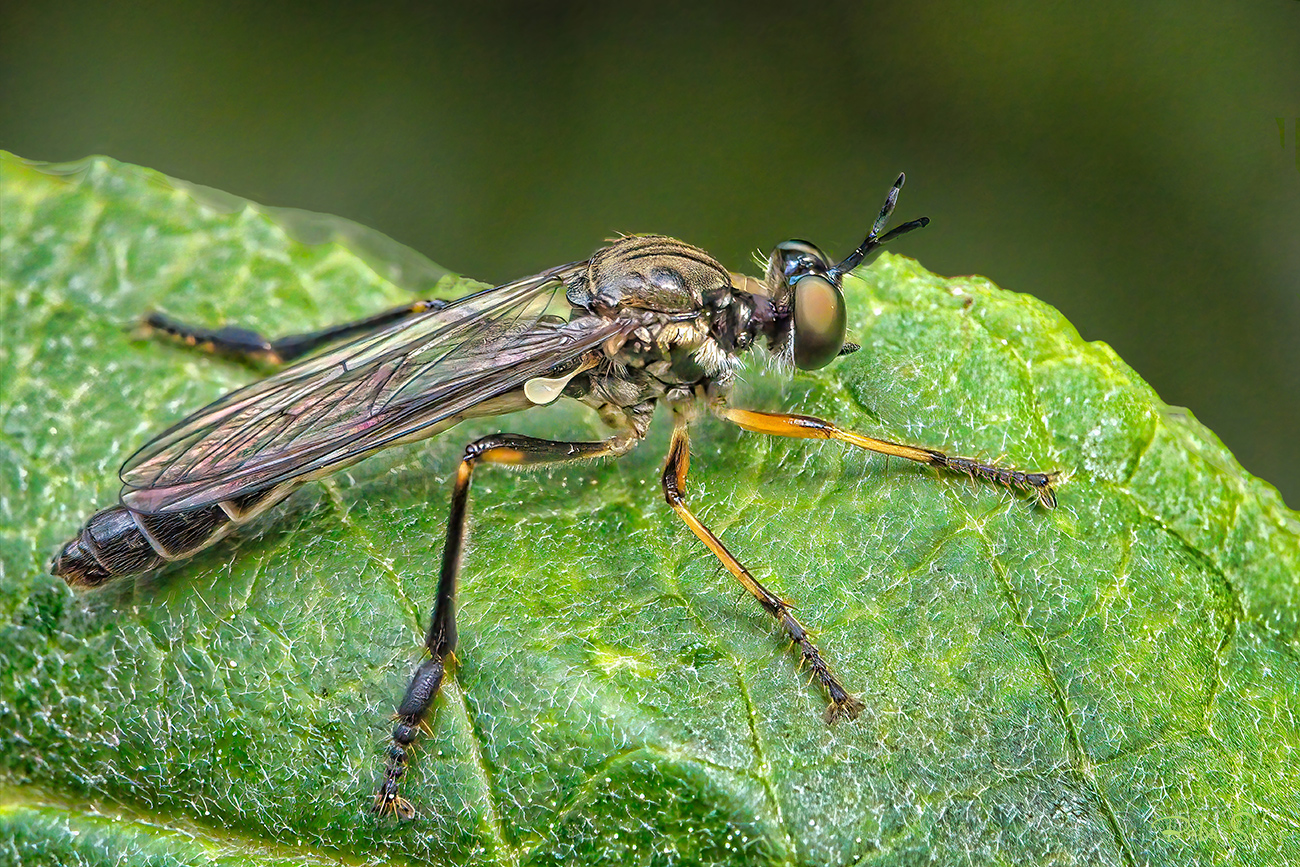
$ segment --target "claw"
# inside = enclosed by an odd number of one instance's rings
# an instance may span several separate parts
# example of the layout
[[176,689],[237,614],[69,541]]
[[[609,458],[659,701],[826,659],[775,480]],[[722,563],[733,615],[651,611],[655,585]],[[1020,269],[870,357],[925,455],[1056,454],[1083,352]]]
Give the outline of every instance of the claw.
[[863,702],[851,695],[838,702],[833,701],[828,707],[824,717],[825,724],[832,725],[845,718],[851,720],[856,719],[864,707]]
[[385,780],[376,793],[375,800],[371,813],[382,817],[390,812],[401,820],[409,820],[415,818],[415,811],[410,802],[399,794],[397,780],[389,778]]

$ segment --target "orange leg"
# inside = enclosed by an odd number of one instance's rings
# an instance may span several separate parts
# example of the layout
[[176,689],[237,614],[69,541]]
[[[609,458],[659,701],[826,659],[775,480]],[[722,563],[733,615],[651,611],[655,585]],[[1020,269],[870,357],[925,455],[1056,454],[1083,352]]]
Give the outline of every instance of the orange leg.
[[833,439],[877,453],[899,457],[989,481],[1009,488],[1031,491],[1044,508],[1055,508],[1057,503],[1053,487],[1058,473],[1026,472],[1010,468],[997,467],[971,458],[949,456],[940,451],[877,439],[841,429],[832,423],[815,417],[735,409],[723,406],[715,409],[717,415],[749,431],[785,437]]
[[855,718],[862,709],[861,701],[848,693],[832,673],[806,630],[791,613],[791,606],[766,588],[730,553],[720,539],[705,526],[685,504],[684,490],[689,461],[689,441],[686,426],[680,423],[674,432],[662,479],[667,503],[735,578],[782,626],[799,649],[802,657],[829,695],[830,703],[824,718],[830,724],[843,717]]

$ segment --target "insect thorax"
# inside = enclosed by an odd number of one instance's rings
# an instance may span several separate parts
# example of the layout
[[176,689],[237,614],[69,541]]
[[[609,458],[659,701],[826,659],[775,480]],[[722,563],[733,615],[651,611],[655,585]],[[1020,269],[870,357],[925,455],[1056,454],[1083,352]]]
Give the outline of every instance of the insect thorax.
[[731,273],[703,250],[663,235],[623,237],[594,255],[583,272],[570,282],[566,295],[575,315],[626,320],[629,327],[601,346],[599,364],[570,381],[563,394],[593,406],[607,418],[614,409],[631,419],[634,428],[642,429],[660,399],[675,404],[724,395],[732,388],[740,361],[739,355],[751,346],[771,316],[768,300],[735,287]]

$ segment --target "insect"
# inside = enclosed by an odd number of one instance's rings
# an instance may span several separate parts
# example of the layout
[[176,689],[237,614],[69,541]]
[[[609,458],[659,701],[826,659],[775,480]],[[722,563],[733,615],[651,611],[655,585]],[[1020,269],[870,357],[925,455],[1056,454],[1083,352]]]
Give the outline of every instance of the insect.
[[306,482],[342,469],[384,448],[433,436],[466,419],[511,413],[566,397],[594,408],[613,433],[595,442],[552,441],[508,433],[487,435],[468,444],[455,477],[439,581],[425,644],[428,656],[417,668],[399,704],[373,811],[410,819],[416,811],[399,790],[418,731],[425,723],[457,645],[455,603],[472,477],[479,465],[534,467],[623,455],[644,438],[658,402],[673,409],[675,425],[661,481],[667,504],[781,627],[827,695],[826,722],[857,716],[862,704],[844,688],[788,603],[754,577],[687,505],[688,423],[704,409],[749,431],[788,437],[830,439],[1033,493],[1043,507],[1055,506],[1054,473],[1026,472],[850,432],[818,418],[732,408],[728,402],[743,352],[761,344],[787,366],[811,371],[857,349],[847,338],[842,278],[882,245],[929,223],[925,216],[884,232],[905,179],[899,175],[864,242],[837,264],[806,240],[777,244],[762,281],[732,274],[703,250],[662,235],[628,236],[614,241],[586,259],[451,301],[419,301],[356,322],[273,341],[242,329],[201,330],[154,313],[148,323],[185,341],[232,354],[294,363],[201,409],[159,435],[125,462],[119,503],[95,513],[52,560],[51,571],[75,587],[90,587],[187,558],[268,509]]

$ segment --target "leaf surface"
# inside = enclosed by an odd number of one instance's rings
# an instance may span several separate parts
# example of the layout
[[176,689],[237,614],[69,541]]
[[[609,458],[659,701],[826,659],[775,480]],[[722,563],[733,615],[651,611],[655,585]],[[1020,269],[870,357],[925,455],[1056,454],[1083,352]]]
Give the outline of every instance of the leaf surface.
[[769,587],[789,598],[865,711],[856,722],[825,727],[824,702],[768,619],[664,507],[658,481],[668,423],[627,458],[536,474],[481,471],[472,494],[473,531],[461,587],[459,662],[404,785],[421,817],[401,825],[368,816],[393,708],[417,660],[437,572],[451,477],[465,442],[496,429],[586,440],[604,434],[595,419],[567,405],[461,427],[426,443],[396,448],[299,492],[273,514],[189,561],[77,596],[46,572],[50,554],[117,493],[116,467],[155,431],[256,375],[246,367],[133,333],[151,308],[210,326],[230,321],[278,336],[365,315],[423,292],[451,298],[472,289],[403,247],[344,221],[261,207],[102,158],[46,168],[0,157],[0,732],[0,858],[27,864],[915,864],[1258,864],[1300,860],[1300,520],[1185,410],[1168,407],[1103,344],[1085,342],[1054,309],[976,278],[942,279],[890,254],[848,281],[851,335],[864,349],[823,371],[787,379],[754,362],[734,404],[818,415],[864,433],[1066,474],[1053,512],[992,487],[828,444],[758,437],[710,419],[695,425],[688,502]]

